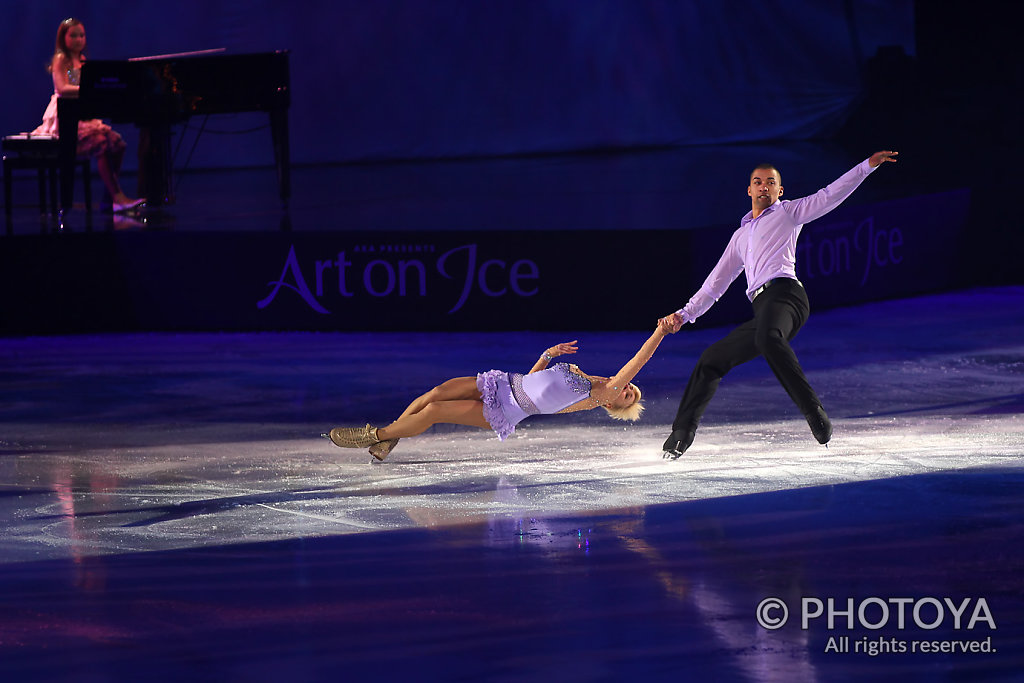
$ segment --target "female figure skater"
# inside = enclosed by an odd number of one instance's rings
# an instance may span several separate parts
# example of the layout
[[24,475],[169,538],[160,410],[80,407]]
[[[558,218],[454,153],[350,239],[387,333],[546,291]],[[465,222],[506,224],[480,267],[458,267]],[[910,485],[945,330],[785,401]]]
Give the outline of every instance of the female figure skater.
[[577,352],[576,341],[562,343],[547,349],[527,374],[493,370],[470,377],[452,378],[415,399],[397,419],[386,427],[338,427],[323,435],[340,447],[364,448],[370,446],[369,452],[379,460],[383,460],[401,438],[417,435],[437,423],[466,425],[494,430],[502,441],[514,432],[515,425],[529,415],[576,412],[601,406],[615,419],[635,421],[643,411],[640,389],[630,382],[652,356],[666,334],[673,331],[669,323],[662,321],[634,356],[612,378],[588,375],[572,364],[558,363],[549,368],[548,362],[558,356]]
[[[81,66],[86,59],[85,53],[86,41],[84,25],[77,18],[67,18],[59,24],[56,36],[55,51],[48,69],[53,76],[54,92],[45,111],[42,124],[32,131],[32,135],[58,135],[57,104],[58,97],[78,97]],[[118,177],[126,146],[122,137],[99,119],[79,121],[76,153],[78,157],[92,156],[96,158],[98,171],[111,199],[113,212],[122,212],[138,208],[144,203],[145,199],[132,199],[121,190]]]

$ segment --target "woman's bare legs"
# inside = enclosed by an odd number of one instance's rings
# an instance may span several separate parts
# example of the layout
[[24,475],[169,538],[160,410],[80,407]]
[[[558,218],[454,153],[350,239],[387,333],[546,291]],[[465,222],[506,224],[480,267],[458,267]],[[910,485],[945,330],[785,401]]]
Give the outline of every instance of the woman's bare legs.
[[441,423],[473,426],[488,430],[490,426],[484,417],[482,401],[468,399],[466,400],[442,401],[431,403],[418,412],[399,419],[387,427],[378,429],[377,436],[382,440],[403,438],[420,434],[433,425]]
[[99,155],[97,158],[97,170],[104,184],[114,203],[123,205],[132,203],[134,200],[126,195],[121,188],[117,174],[123,154],[108,152]]
[[126,195],[120,186],[119,175],[126,148],[126,144],[118,133],[106,127],[105,129],[87,135],[84,143],[80,138],[80,146],[79,153],[86,153],[96,156],[98,172],[110,197],[115,205],[132,205],[138,201]]
[[475,377],[462,377],[449,380],[418,397],[410,404],[397,420],[386,427],[378,428],[377,437],[382,440],[402,438],[419,434],[434,424],[442,423],[474,426],[486,429],[491,428],[483,414],[483,405]]
[[453,400],[472,399],[481,400],[481,395],[476,386],[476,379],[472,377],[457,377],[447,381],[416,398],[400,415],[399,419],[418,412],[431,402]]

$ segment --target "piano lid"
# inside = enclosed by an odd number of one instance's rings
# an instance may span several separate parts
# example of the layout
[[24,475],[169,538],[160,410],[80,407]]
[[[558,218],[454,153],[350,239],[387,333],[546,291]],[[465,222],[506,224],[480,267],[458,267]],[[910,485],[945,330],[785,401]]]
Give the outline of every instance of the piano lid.
[[170,55],[157,55],[129,60],[87,60],[82,67],[79,96],[83,118],[109,118],[116,122],[174,122],[196,115],[251,111],[282,111],[290,106],[288,51],[241,54],[227,54],[221,49]]
[[132,62],[138,62],[189,57],[203,56],[227,52],[225,48],[215,48],[203,50],[155,55],[129,58],[127,61]]

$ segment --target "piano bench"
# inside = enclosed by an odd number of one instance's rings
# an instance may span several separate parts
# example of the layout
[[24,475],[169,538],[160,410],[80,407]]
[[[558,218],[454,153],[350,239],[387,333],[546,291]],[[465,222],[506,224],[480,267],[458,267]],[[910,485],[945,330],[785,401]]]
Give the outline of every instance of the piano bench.
[[[2,157],[5,215],[10,218],[13,206],[13,171],[23,169],[37,170],[40,213],[47,214],[47,183],[49,187],[49,204],[51,213],[56,215],[59,201],[58,181],[60,164],[59,159],[59,140],[54,137],[30,136],[22,134],[3,137],[2,142]],[[90,158],[76,159],[76,164],[81,166],[84,187],[86,211],[92,211],[91,191],[91,175]]]

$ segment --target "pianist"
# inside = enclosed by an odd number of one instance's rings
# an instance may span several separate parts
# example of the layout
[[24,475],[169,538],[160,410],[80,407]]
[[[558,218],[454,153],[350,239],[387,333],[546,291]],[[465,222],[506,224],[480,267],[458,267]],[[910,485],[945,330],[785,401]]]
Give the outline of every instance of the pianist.
[[[80,20],[68,17],[59,24],[56,36],[55,50],[49,68],[54,82],[54,92],[45,111],[42,124],[33,131],[32,135],[58,136],[57,97],[78,97],[80,69],[85,59],[86,36],[84,26]],[[104,203],[109,202],[114,212],[124,212],[139,209],[145,200],[129,198],[121,189],[118,178],[126,146],[121,136],[108,125],[97,119],[79,121],[76,152],[79,157],[96,157],[98,172],[106,188],[109,199],[105,198]]]

